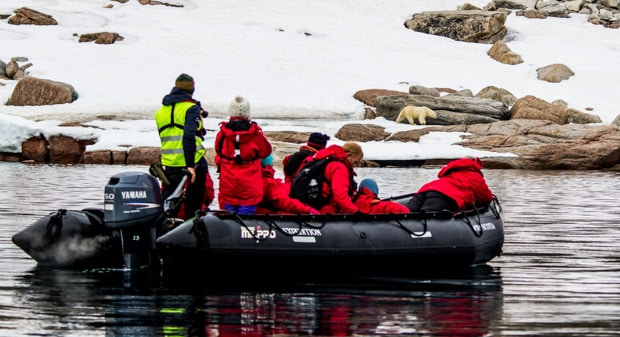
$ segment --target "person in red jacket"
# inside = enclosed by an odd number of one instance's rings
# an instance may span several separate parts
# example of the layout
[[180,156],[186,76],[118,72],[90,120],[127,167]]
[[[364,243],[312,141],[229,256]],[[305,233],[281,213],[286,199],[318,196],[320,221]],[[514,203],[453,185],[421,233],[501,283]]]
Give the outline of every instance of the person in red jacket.
[[407,203],[408,208],[413,212],[426,211],[440,211],[447,210],[455,213],[471,209],[480,206],[485,206],[491,203],[494,197],[485,180],[481,171],[483,164],[479,158],[461,158],[450,162],[440,169],[437,179],[423,185],[411,199]]
[[228,122],[221,122],[219,131],[215,138],[214,148],[216,153],[215,162],[218,168],[219,176],[219,188],[218,199],[220,208],[240,214],[253,214],[257,206],[263,197],[263,187],[262,170],[260,159],[269,156],[272,151],[272,146],[257,123],[251,120],[249,103],[241,96],[236,96],[230,105],[229,110],[230,118]]
[[370,178],[365,178],[360,183],[356,195],[353,197],[354,203],[358,208],[360,212],[370,214],[393,213],[409,213],[410,211],[408,207],[399,203],[392,201],[380,200],[378,197],[379,189],[375,180]]
[[328,140],[330,140],[330,136],[328,135],[317,132],[312,132],[309,137],[306,145],[302,145],[297,152],[286,156],[283,160],[283,165],[284,181],[289,184],[291,183],[296,175],[300,170],[304,161],[307,157],[312,156],[320,150],[325,148]]
[[320,214],[318,211],[296,199],[292,198],[288,195],[288,188],[285,187],[282,180],[274,177],[275,173],[272,154],[261,160],[263,180],[263,197],[256,210],[255,214]]
[[323,196],[329,196],[329,202],[318,210],[323,214],[346,213],[357,213],[360,209],[353,203],[352,198],[357,188],[357,184],[354,179],[355,173],[353,168],[361,163],[363,156],[362,148],[356,142],[347,142],[343,146],[335,145],[331,145],[317,152],[314,156],[306,158],[305,162],[309,160],[318,160],[328,157],[335,159],[327,164],[325,170],[324,175],[327,182],[324,182],[321,188]]

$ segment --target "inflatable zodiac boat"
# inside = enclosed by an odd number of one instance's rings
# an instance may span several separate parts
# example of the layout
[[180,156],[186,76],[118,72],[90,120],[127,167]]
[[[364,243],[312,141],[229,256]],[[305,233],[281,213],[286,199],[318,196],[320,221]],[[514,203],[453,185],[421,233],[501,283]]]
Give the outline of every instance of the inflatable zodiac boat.
[[[307,273],[361,273],[376,274],[402,269],[461,267],[485,264],[501,254],[504,240],[503,213],[497,198],[489,206],[454,215],[443,213],[297,215],[241,215],[219,210],[202,212],[183,223],[169,214],[170,205],[179,200],[162,200],[159,182],[154,176],[140,172],[124,172],[111,177],[105,188],[103,209],[92,208],[75,211],[61,209],[41,218],[12,237],[13,242],[40,264],[67,268],[95,268],[106,267],[132,269],[158,267],[173,269],[218,271]],[[396,202],[407,202],[404,196]]]

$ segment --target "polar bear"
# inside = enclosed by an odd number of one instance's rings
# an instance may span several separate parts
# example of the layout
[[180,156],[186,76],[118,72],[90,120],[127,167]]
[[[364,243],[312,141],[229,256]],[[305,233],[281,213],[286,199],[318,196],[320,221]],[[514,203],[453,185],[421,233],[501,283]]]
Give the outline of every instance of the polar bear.
[[408,105],[401,109],[395,123],[399,123],[405,119],[407,119],[410,125],[415,125],[415,119],[417,118],[420,125],[426,125],[426,117],[438,118],[437,117],[436,113],[431,109],[425,106],[418,107],[412,105]]

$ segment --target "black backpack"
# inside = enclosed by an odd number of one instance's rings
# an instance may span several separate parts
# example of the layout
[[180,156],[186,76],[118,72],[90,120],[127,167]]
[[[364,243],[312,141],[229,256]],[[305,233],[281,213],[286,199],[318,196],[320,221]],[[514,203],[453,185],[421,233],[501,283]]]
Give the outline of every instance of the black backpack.
[[321,159],[309,161],[302,167],[293,180],[290,191],[290,197],[297,199],[306,204],[311,206],[316,209],[319,209],[329,202],[331,195],[325,196],[322,195],[322,188],[323,182],[330,184],[325,178],[324,172],[327,165],[332,159],[329,157]]

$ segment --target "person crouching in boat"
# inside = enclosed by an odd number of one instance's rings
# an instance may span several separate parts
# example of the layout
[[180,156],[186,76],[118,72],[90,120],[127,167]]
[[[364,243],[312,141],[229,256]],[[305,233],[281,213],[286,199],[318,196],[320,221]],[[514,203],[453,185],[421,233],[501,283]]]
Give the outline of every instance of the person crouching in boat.
[[493,195],[486,182],[481,171],[483,164],[479,158],[462,158],[451,161],[441,168],[438,174],[438,179],[429,182],[423,185],[411,199],[407,203],[407,207],[413,212],[434,212],[447,210],[455,213],[487,205],[491,203],[493,199]]
[[359,210],[351,200],[357,188],[357,184],[354,178],[356,174],[353,167],[359,166],[363,158],[363,151],[358,143],[350,141],[341,146],[337,145],[331,145],[319,151],[312,157],[307,158],[306,160],[320,160],[324,158],[331,157],[332,159],[325,168],[324,175],[326,182],[323,182],[321,188],[323,196],[328,198],[328,202],[318,210],[323,214],[348,213],[357,213]]
[[399,203],[393,201],[381,200],[378,197],[379,189],[375,180],[370,178],[365,178],[360,182],[357,193],[353,198],[354,203],[362,213],[374,214],[391,213],[408,213],[410,212],[409,208]]
[[284,181],[290,186],[295,176],[300,170],[305,159],[312,156],[320,150],[325,149],[328,139],[329,141],[331,136],[317,132],[310,133],[310,135],[306,144],[301,146],[297,152],[286,156],[283,160],[283,165]]
[[307,205],[296,199],[290,197],[288,193],[288,189],[284,184],[282,180],[274,177],[275,171],[273,164],[273,157],[270,155],[265,158],[261,159],[263,182],[263,197],[261,201],[257,206],[255,214],[320,214],[317,210]]

